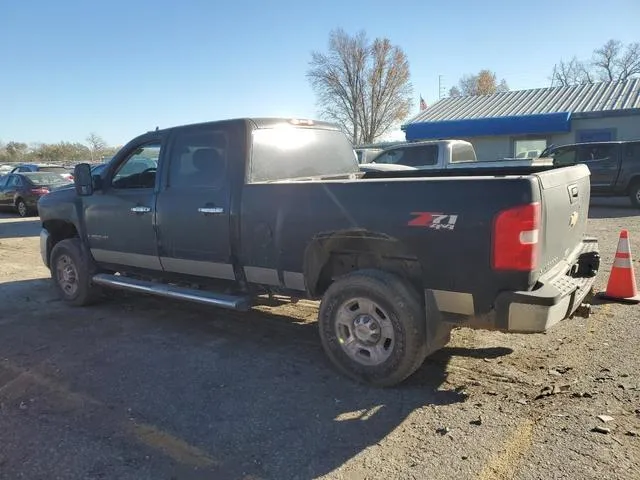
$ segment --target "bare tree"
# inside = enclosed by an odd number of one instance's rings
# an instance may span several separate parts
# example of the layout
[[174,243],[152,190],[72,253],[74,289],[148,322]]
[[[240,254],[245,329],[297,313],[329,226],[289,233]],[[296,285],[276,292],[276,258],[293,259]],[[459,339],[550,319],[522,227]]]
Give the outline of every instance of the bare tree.
[[88,135],[86,139],[87,144],[88,143],[91,156],[91,160],[92,162],[96,160],[104,150],[107,146],[107,145],[103,138],[93,132]]
[[478,74],[466,75],[459,80],[457,87],[452,87],[449,92],[449,96],[463,96],[486,95],[509,91],[509,88],[505,79],[498,82],[496,74],[488,69],[483,69]]
[[552,76],[552,86],[569,86],[592,83],[596,81],[623,81],[640,75],[640,43],[632,43],[625,46],[621,41],[611,39],[601,47],[594,50],[591,61],[582,61],[574,57],[568,61],[562,60],[553,67]]
[[351,138],[354,144],[373,142],[386,133],[396,124],[408,116],[412,103],[412,88],[408,61],[405,52],[385,38],[370,42],[363,31],[351,37],[341,29],[330,32],[328,53],[313,52],[307,76],[317,96],[322,116],[339,124]]
[[582,84],[593,83],[593,74],[589,71],[589,67],[584,62],[580,61],[574,56],[571,60],[567,61],[562,60],[557,64],[554,67],[552,74],[552,86],[569,86]]
[[636,75],[640,74],[640,43],[631,43],[625,47],[620,41],[611,39],[601,47],[595,50],[593,56],[592,64],[598,73],[599,79],[603,81],[624,81]]

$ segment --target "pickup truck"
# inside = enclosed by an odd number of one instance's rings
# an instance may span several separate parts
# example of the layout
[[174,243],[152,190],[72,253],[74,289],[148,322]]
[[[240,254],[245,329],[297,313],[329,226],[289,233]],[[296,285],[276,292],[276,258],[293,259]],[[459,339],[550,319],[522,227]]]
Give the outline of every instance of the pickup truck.
[[553,159],[555,166],[565,166],[579,164],[587,165],[590,171],[591,188],[593,196],[628,196],[635,207],[640,208],[640,140],[635,141],[614,141],[570,144],[559,146],[550,146],[541,154]]
[[464,140],[439,140],[435,141],[424,141],[401,143],[386,148],[371,159],[369,163],[361,163],[362,172],[382,171],[417,170],[425,171],[432,170],[479,168],[514,167],[540,165],[552,165],[552,159],[510,159],[486,161],[478,161],[473,145],[469,142]]
[[[591,289],[599,264],[597,240],[585,237],[590,192],[588,168],[581,166],[554,169],[518,168],[491,173],[477,169],[459,170],[455,176],[434,172],[375,172],[372,177],[360,171],[351,143],[337,127],[323,122],[295,119],[237,119],[168,128],[142,134],[122,148],[100,175],[93,176],[88,163],[75,166],[73,188],[50,193],[39,200],[41,254],[62,299],[74,305],[87,305],[100,299],[102,289],[114,288],[245,311],[267,294],[320,300],[318,323],[322,347],[337,369],[356,380],[376,386],[391,386],[404,380],[420,366],[427,355],[447,344],[454,326],[496,329],[507,332],[542,332],[576,312]],[[129,165],[148,165],[156,166],[134,170]]]

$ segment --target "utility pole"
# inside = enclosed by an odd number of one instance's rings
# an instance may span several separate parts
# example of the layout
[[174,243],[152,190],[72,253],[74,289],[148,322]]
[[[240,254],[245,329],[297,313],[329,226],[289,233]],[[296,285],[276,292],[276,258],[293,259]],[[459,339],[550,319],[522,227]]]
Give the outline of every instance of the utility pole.
[[443,75],[439,75],[438,77],[439,89],[439,99],[443,99],[445,96],[445,86],[443,81],[444,77]]

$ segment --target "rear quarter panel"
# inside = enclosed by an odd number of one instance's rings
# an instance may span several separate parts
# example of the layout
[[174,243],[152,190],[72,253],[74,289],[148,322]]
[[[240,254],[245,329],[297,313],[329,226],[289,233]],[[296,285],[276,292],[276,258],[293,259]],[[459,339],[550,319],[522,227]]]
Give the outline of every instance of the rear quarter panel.
[[[476,314],[488,311],[498,292],[504,289],[528,289],[531,281],[529,273],[499,273],[491,270],[491,249],[493,221],[497,212],[513,206],[539,200],[539,190],[535,178],[523,176],[503,178],[487,177],[463,178],[383,179],[350,181],[249,184],[244,187],[241,208],[241,264],[274,269],[280,272],[304,272],[305,248],[321,233],[362,230],[386,235],[398,240],[421,263],[424,288],[473,293]],[[427,214],[447,215],[442,220],[445,224],[455,215],[453,228],[437,228]]]

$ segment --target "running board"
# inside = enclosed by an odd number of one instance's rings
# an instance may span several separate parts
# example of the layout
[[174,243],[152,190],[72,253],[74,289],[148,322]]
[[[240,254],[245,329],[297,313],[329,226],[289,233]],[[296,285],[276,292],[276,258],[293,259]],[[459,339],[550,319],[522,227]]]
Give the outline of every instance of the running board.
[[250,297],[226,295],[194,289],[179,287],[161,283],[146,281],[108,274],[95,274],[92,279],[92,283],[102,286],[158,296],[166,298],[174,299],[234,310],[243,311],[248,311],[251,307],[251,301]]

